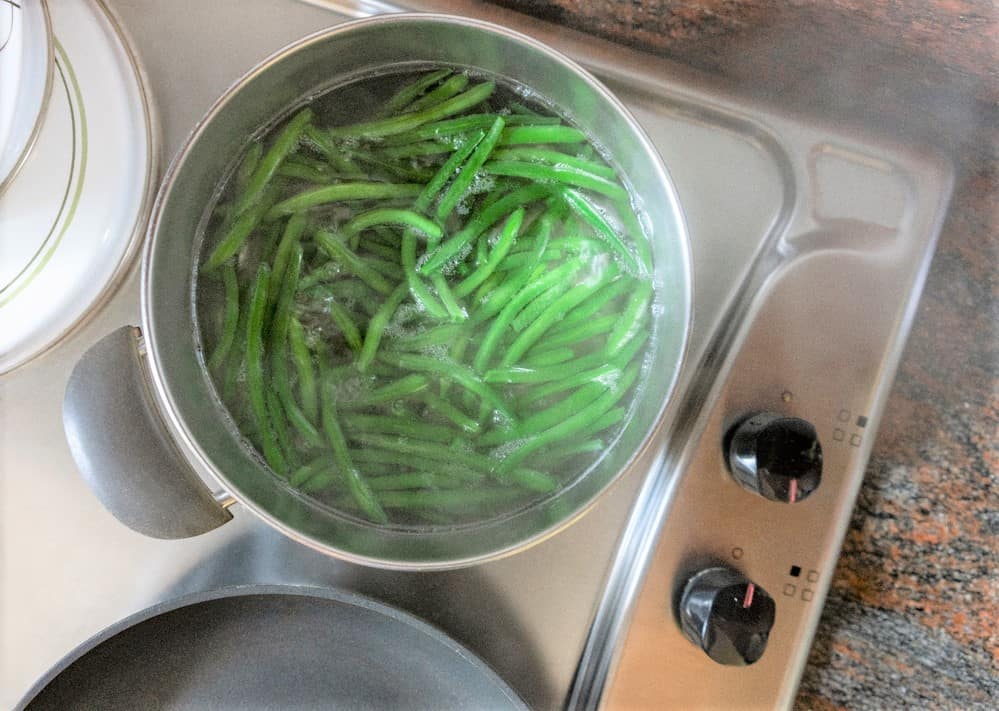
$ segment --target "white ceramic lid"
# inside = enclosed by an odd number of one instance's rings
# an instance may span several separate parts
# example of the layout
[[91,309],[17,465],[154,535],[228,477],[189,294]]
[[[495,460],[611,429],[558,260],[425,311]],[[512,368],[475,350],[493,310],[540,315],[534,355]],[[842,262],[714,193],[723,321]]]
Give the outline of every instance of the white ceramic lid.
[[0,196],[0,373],[7,372],[50,347],[81,321],[115,284],[131,260],[147,218],[157,168],[156,151],[149,104],[135,60],[111,18],[94,0],[62,0],[49,6],[53,30],[54,78],[50,99],[35,146],[17,176]]
[[0,193],[9,184],[26,157],[37,134],[52,81],[52,48],[48,15],[43,0],[24,0],[16,4],[7,0],[0,0]]

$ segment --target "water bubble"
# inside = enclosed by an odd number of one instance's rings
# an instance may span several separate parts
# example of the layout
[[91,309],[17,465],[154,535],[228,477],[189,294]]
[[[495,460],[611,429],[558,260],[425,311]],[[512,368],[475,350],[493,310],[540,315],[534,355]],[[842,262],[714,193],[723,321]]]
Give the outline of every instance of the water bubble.
[[445,361],[448,356],[448,350],[446,346],[438,344],[426,345],[422,350],[423,353],[429,357],[433,358],[440,361]]

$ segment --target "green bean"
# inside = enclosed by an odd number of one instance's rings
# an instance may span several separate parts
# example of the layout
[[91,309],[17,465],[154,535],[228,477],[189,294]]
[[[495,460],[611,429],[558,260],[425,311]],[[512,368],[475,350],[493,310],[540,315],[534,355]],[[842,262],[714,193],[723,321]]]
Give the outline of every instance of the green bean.
[[465,366],[455,362],[434,359],[429,357],[412,354],[383,354],[384,361],[407,370],[434,373],[442,376],[455,382],[465,389],[471,392],[487,403],[507,420],[514,420],[512,415],[501,398],[473,372]]
[[334,234],[324,230],[316,232],[315,238],[319,245],[333,258],[338,260],[352,273],[377,292],[387,296],[393,292],[393,287],[375,270],[355,254]]
[[563,165],[548,165],[537,163],[493,160],[483,166],[483,171],[487,174],[521,178],[543,183],[558,183],[587,189],[607,196],[613,199],[627,199],[628,194],[618,183],[574,167]]
[[317,250],[311,263],[309,272],[301,277],[299,286],[300,292],[306,292],[311,290],[315,287],[328,288],[327,282],[336,279],[342,271],[342,267],[339,262],[332,260],[317,264],[320,258],[320,255]]
[[454,290],[455,295],[459,297],[466,296],[491,275],[498,265],[507,255],[517,237],[524,218],[525,212],[524,208],[518,208],[510,217],[504,227],[500,237],[493,249],[484,263],[473,271],[470,275],[456,286]]
[[402,108],[405,113],[418,112],[439,104],[446,100],[451,98],[463,91],[469,82],[468,75],[458,74],[451,77],[444,81],[436,88]]
[[553,381],[541,386],[531,388],[519,401],[520,405],[527,406],[554,394],[579,387],[593,382],[597,382],[609,385],[621,374],[621,368],[614,364],[605,364],[591,370],[587,370],[558,380]]
[[615,313],[611,313],[580,323],[574,323],[571,328],[561,329],[562,323],[552,329],[548,334],[544,342],[535,348],[539,356],[551,350],[557,350],[567,345],[576,344],[605,333],[612,329],[619,321],[621,317]]
[[306,225],[305,214],[297,213],[292,215],[286,224],[282,237],[278,245],[272,264],[272,279],[268,295],[268,305],[272,306],[277,302],[284,274],[287,268],[288,261],[295,247],[299,244]]
[[411,457],[420,457],[439,462],[459,465],[485,473],[493,471],[500,463],[498,459],[477,453],[453,449],[436,442],[427,442],[411,438],[407,438],[363,432],[352,433],[352,440],[379,449],[391,451]]
[[481,429],[481,423],[467,415],[451,403],[444,399],[428,391],[421,394],[422,399],[430,409],[456,425],[469,434],[477,434]]
[[404,279],[404,271],[399,264],[388,261],[371,256],[359,257],[358,258],[366,265],[376,272],[393,281],[399,281]]
[[269,293],[273,290],[274,286],[278,286],[278,296],[270,329],[270,351],[275,367],[278,362],[285,362],[286,352],[287,334],[291,317],[291,309],[294,296],[297,289],[303,257],[303,251],[300,244],[295,243],[292,247],[291,255],[286,264],[285,273],[281,275],[271,272]]
[[[538,368],[515,367],[494,369],[485,372],[481,377],[485,383],[540,383],[560,380],[606,363],[607,356],[601,351],[579,357],[570,363]],[[614,364],[628,363],[636,355],[647,338],[647,334],[640,333],[638,337],[629,342],[613,360]]]
[[610,388],[586,406],[573,413],[554,426],[530,437],[516,449],[505,457],[498,473],[512,470],[532,453],[550,443],[572,437],[592,424],[613,408],[638,377],[638,364],[633,364],[626,369],[621,378]]
[[248,288],[244,292],[242,305],[240,309],[234,344],[226,361],[220,394],[224,402],[230,405],[230,410],[233,402],[233,391],[242,370],[245,359],[247,326],[252,296],[252,290]]
[[422,142],[410,143],[398,146],[391,146],[381,149],[380,153],[387,158],[399,159],[404,158],[410,158],[444,154],[449,152],[455,147],[434,141]]
[[393,401],[420,393],[426,390],[430,384],[427,378],[422,375],[412,374],[370,391],[354,399],[348,404],[352,407],[367,407]]
[[617,407],[610,410],[602,416],[576,433],[575,437],[582,438],[587,438],[594,434],[605,430],[616,425],[623,420],[627,412],[626,407]]
[[470,490],[453,490],[391,491],[383,492],[382,499],[387,508],[406,508],[423,507],[465,509],[470,506],[479,505],[490,505],[514,500],[523,495],[518,489],[502,488],[488,489],[483,487]]
[[487,261],[489,250],[488,234],[484,233],[476,240],[474,265],[470,265],[466,262],[457,266],[457,272],[463,277],[468,276],[472,267],[478,268]]
[[465,485],[468,480],[444,474],[438,474],[427,472],[415,472],[411,473],[395,474],[369,478],[368,481],[371,488],[376,491],[387,491],[421,489],[455,488]]
[[291,165],[299,165],[313,169],[318,172],[325,174],[331,174],[331,167],[328,162],[304,152],[300,149],[285,159],[282,166]]
[[342,416],[343,425],[348,434],[356,431],[406,436],[426,441],[433,441],[447,443],[451,441],[455,435],[454,431],[448,426],[431,424],[404,418],[375,415],[369,415],[350,413]]
[[567,282],[584,266],[578,259],[565,263],[524,286],[522,290],[504,307],[492,322],[481,344],[473,362],[475,370],[480,373],[484,371],[498,343],[513,319],[523,307],[540,294],[555,285]]
[[499,145],[503,146],[523,144],[533,144],[578,143],[586,141],[586,135],[577,129],[561,125],[526,125],[524,126],[514,126],[506,128],[500,140]]
[[324,156],[334,170],[352,176],[362,175],[362,171],[347,157],[323,131],[311,123],[305,130],[304,135]]
[[378,241],[382,244],[398,249],[401,243],[402,233],[392,229],[385,225],[375,225],[372,229],[374,235],[370,237],[368,241]]
[[405,132],[426,123],[460,113],[480,103],[490,96],[495,89],[495,83],[490,81],[479,84],[465,92],[436,105],[417,112],[402,114],[389,118],[334,128],[327,133],[334,137],[357,136],[368,138],[373,138]]
[[235,178],[235,194],[240,194],[244,193],[263,154],[263,144],[258,141],[254,141],[247,150],[237,170]]
[[[484,478],[486,471],[482,467],[476,468],[455,464],[450,457],[452,450],[438,443],[423,443],[427,446],[416,445],[421,452],[428,447],[437,447],[437,459],[425,456],[426,453],[414,456],[411,449],[414,440],[408,440],[403,447],[404,451],[380,448],[366,442],[364,447],[352,449],[351,456],[354,461],[365,465],[366,470],[371,464],[387,465],[436,474],[444,473],[467,482],[478,482]],[[368,438],[382,438],[399,442],[405,441],[398,438],[372,434]]]
[[635,289],[638,282],[634,280],[625,278],[619,278],[602,287],[596,294],[583,305],[575,309],[560,322],[557,328],[553,329],[553,334],[564,332],[588,320],[608,304],[626,291]]
[[507,194],[481,211],[466,223],[465,227],[438,247],[417,270],[422,273],[430,273],[438,270],[459,253],[463,248],[496,222],[517,208],[549,195],[552,188],[546,185],[528,185]]
[[546,448],[544,453],[546,460],[552,462],[576,455],[583,454],[601,452],[607,447],[601,439],[591,439],[580,442],[572,442],[558,446],[553,446]]
[[[454,318],[461,313],[460,309],[451,297],[446,305],[441,305],[422,281],[416,271],[416,232],[411,229],[404,233],[401,251],[401,258],[407,281],[415,302],[435,319]],[[422,212],[426,210],[443,186],[453,175],[459,166],[485,136],[484,132],[480,132],[460,148],[454,152],[419,194],[414,203],[414,209]],[[443,297],[447,298],[452,295],[444,289]],[[436,242],[436,238],[430,237],[431,242]]]
[[362,348],[357,360],[357,368],[364,373],[375,357],[385,328],[408,293],[408,286],[404,283],[396,287],[389,297],[372,317],[365,335]]
[[626,233],[631,235],[639,261],[644,266],[646,273],[651,273],[653,269],[653,260],[650,242],[639,221],[630,199],[617,201],[615,205],[620,216],[623,227]]
[[526,284],[539,278],[545,271],[544,265],[533,266],[544,254],[548,241],[547,236],[550,232],[550,221],[542,239],[535,244],[535,251],[530,254],[531,267],[523,268],[509,277],[493,292],[487,295],[478,308],[471,316],[470,322],[476,324],[499,313],[512,297],[520,291]]
[[510,470],[507,472],[497,473],[497,477],[506,482],[517,485],[532,491],[547,493],[552,491],[557,488],[557,483],[553,477],[545,472],[521,467]]
[[573,155],[558,151],[533,147],[506,148],[495,151],[492,156],[495,160],[508,161],[521,161],[541,163],[554,166],[561,165],[582,170],[590,174],[610,180],[614,180],[617,176],[615,170],[608,166]]
[[[270,420],[278,450],[284,454],[289,468],[296,466],[295,455],[283,410],[278,396],[273,389],[268,388],[265,393],[265,400],[268,416]],[[286,475],[287,471],[281,474]]]
[[283,160],[296,146],[305,127],[311,120],[313,115],[307,107],[294,116],[281,131],[270,148],[263,154],[247,183],[245,191],[236,199],[234,209],[236,215],[240,215],[247,211],[252,205],[258,201]]
[[[577,236],[567,236],[551,241],[548,251],[554,255],[561,256],[571,254],[577,254],[585,256],[594,256],[609,253],[604,243],[600,240],[587,237]],[[580,229],[586,229],[581,226]]]
[[339,471],[346,481],[347,487],[353,499],[368,518],[378,523],[387,523],[388,518],[379,502],[353,463],[342,431],[339,424],[332,385],[324,376],[322,390],[322,425],[331,447],[333,459]]
[[409,210],[385,208],[378,208],[359,214],[346,223],[341,231],[346,238],[376,225],[395,224],[409,227],[431,238],[438,239],[442,233],[440,226],[433,221]]
[[272,323],[270,349],[272,372],[272,381],[282,409],[288,420],[305,441],[313,446],[320,447],[323,441],[319,433],[299,407],[295,400],[287,366],[287,347],[291,316],[291,307],[296,290],[302,262],[302,246],[296,243],[287,266],[287,270],[281,283],[281,288]]
[[408,84],[400,89],[391,97],[387,100],[382,110],[382,114],[387,116],[397,112],[409,104],[431,87],[452,74],[452,69],[441,69],[425,75]]
[[[538,260],[535,259],[531,253],[525,251],[510,255],[497,266],[497,273],[502,274],[525,269],[529,269],[535,266]],[[545,256],[545,261],[549,261],[562,255],[556,253],[549,252]]]
[[467,317],[467,313],[463,307],[458,303],[446,280],[442,274],[436,273],[431,276],[431,282],[441,301],[444,305],[452,321],[457,322],[464,321]]
[[[464,116],[435,122],[423,125],[410,131],[386,137],[382,144],[389,146],[399,146],[427,140],[435,140],[449,142],[470,132],[489,128],[493,123],[496,117],[495,112],[486,114],[469,114]],[[562,121],[557,117],[532,117],[512,115],[504,116],[506,126],[521,125],[557,125]]]
[[[467,350],[470,343],[470,335],[467,331],[463,331],[450,347],[447,353],[454,362],[463,362]],[[445,378],[439,381],[440,385],[439,390],[441,397],[446,397],[452,380]],[[474,399],[473,394],[466,390],[463,395],[463,400],[466,408],[471,408],[474,404]],[[480,420],[484,419],[490,412],[482,412],[481,401],[480,403]]]
[[604,352],[609,355],[616,354],[629,341],[636,336],[641,328],[648,311],[648,307],[652,297],[652,282],[641,282],[628,301],[620,316],[620,321],[608,337]]
[[[339,483],[343,482],[337,475],[335,468],[327,468],[321,470],[301,487],[302,492],[311,494],[324,491]],[[341,507],[354,511],[359,510],[355,499],[351,498],[350,500],[342,503]]]
[[302,403],[302,410],[310,421],[318,422],[318,393],[312,359],[312,354],[307,345],[304,327],[296,318],[292,317],[289,323],[289,342],[293,360],[297,371],[299,392]]
[[400,348],[414,350],[435,346],[449,345],[464,331],[463,326],[448,324],[412,334],[399,335],[394,338],[392,344],[395,349]]
[[260,222],[269,206],[265,200],[261,200],[238,217],[201,267],[201,272],[211,272],[237,253]]
[[562,422],[590,404],[609,388],[600,382],[591,382],[585,384],[555,405],[534,413],[520,421],[515,427],[494,430],[479,438],[477,443],[486,446],[493,446],[540,433]]
[[239,289],[235,266],[228,262],[223,268],[222,274],[225,304],[224,318],[222,332],[214,350],[208,361],[208,366],[211,371],[217,371],[225,361],[234,340],[239,320]]
[[377,182],[362,182],[358,181],[324,186],[301,192],[274,205],[268,213],[267,218],[272,219],[309,209],[315,207],[341,201],[382,199],[411,197],[419,194],[424,186],[414,183],[405,183],[401,184]]
[[438,170],[417,197],[414,203],[414,209],[425,213],[428,208],[436,198],[446,183],[454,177],[457,170],[479,145],[486,135],[484,131],[479,131],[470,136],[469,140],[456,149],[448,159]]
[[514,330],[519,333],[536,320],[539,315],[572,287],[572,283],[565,281],[553,285],[530,302],[525,307],[510,323]]
[[536,112],[520,102],[509,102],[509,109],[516,114],[527,116],[534,118],[541,118],[544,116]]
[[507,275],[501,272],[495,272],[489,275],[477,288],[471,298],[473,309],[477,309],[485,301],[486,297],[497,289],[504,281]]
[[361,246],[365,251],[397,266],[401,264],[400,258],[401,256],[399,248],[385,245],[372,239],[367,239]]
[[300,180],[321,185],[333,183],[342,176],[318,170],[310,166],[290,161],[284,162],[277,171],[276,175]]
[[543,350],[545,351],[530,355],[523,360],[524,366],[529,368],[534,367],[541,367],[553,365],[570,360],[575,357],[575,353],[573,349],[568,347],[560,347]]
[[[365,151],[351,146],[347,154],[353,159],[365,163],[374,168],[382,171],[393,179],[398,179],[420,183],[425,183],[434,174],[429,169],[425,169],[415,164],[398,161],[393,162],[372,151]],[[371,178],[385,177],[372,173]]]
[[447,308],[439,304],[438,300],[431,294],[428,288],[422,281],[416,271],[416,235],[414,230],[407,230],[404,235],[401,251],[401,258],[407,284],[416,303],[435,319],[444,319],[450,317]]
[[329,469],[334,466],[330,458],[324,455],[297,468],[292,474],[289,479],[289,484],[293,487],[298,488],[305,484],[314,476],[324,469]]
[[[623,261],[632,273],[640,273],[639,265],[635,257],[625,245],[620,237],[595,208],[583,195],[574,190],[565,188],[562,193],[567,202],[585,222],[591,226],[594,230]],[[649,271],[647,265],[645,271]]]
[[348,346],[357,353],[362,349],[362,338],[359,330],[349,313],[344,307],[335,300],[331,300],[328,305],[328,310],[331,317],[343,336]]
[[502,132],[505,125],[503,118],[497,116],[486,135],[478,144],[456,176],[438,204],[435,214],[436,219],[443,223],[450,215],[472,183],[481,168],[488,158],[496,144]]
[[265,460],[276,473],[283,475],[287,470],[287,461],[280,449],[270,422],[264,383],[263,360],[263,331],[270,273],[270,269],[265,263],[259,267],[252,291],[247,329],[246,363],[247,371],[247,387],[252,413],[260,439],[261,445]]

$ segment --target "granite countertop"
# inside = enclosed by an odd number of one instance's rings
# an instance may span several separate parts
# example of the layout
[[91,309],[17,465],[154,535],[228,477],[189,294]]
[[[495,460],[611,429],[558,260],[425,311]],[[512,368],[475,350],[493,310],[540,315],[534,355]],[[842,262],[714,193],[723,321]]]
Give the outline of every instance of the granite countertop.
[[999,7],[988,0],[930,0],[924,3],[842,0],[496,0],[504,6],[666,56],[722,78],[746,93],[850,124],[859,122],[893,134],[936,145],[952,157],[957,171],[955,191],[912,332],[878,436],[801,687],[798,709],[918,708],[952,709],[999,708]]

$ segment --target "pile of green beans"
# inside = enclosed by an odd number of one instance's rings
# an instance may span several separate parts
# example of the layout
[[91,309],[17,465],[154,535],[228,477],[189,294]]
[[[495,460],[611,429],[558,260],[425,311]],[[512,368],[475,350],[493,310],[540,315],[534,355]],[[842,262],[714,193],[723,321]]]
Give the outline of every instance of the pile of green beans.
[[[293,487],[340,511],[380,524],[429,525],[466,523],[501,514],[558,491],[601,456],[623,426],[649,337],[653,260],[623,184],[582,133],[551,112],[523,106],[513,91],[486,78],[445,69],[363,80],[364,96],[380,95],[378,105],[360,122],[329,121],[314,103],[250,144],[212,205],[197,276],[198,317],[208,370],[231,415],[274,473]],[[350,85],[336,91],[341,104],[351,104]]]

